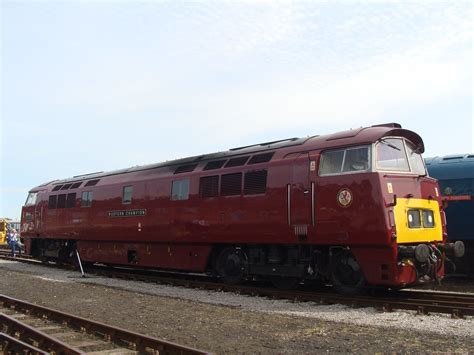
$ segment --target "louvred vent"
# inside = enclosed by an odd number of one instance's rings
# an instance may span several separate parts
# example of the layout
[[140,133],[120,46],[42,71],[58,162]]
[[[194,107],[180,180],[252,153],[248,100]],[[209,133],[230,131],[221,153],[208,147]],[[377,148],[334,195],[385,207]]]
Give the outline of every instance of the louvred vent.
[[267,178],[267,170],[261,170],[257,171],[249,172],[245,174],[244,187],[244,194],[248,195],[251,194],[261,194],[266,192]]
[[77,182],[79,183],[74,183],[71,187],[71,189],[74,189],[79,187],[82,183],[83,182]]
[[53,189],[52,191],[56,191],[60,190],[63,185],[56,185]]
[[256,164],[270,161],[272,158],[274,154],[274,152],[270,152],[272,153],[268,153],[260,154],[252,156],[252,157],[248,163],[249,165],[254,164]]
[[66,206],[66,194],[59,194],[57,200],[57,208],[65,208]]
[[200,196],[203,198],[211,197],[215,197],[218,196],[218,191],[219,177],[220,176],[216,175],[215,176],[211,176],[203,177],[200,179]]
[[191,172],[196,168],[197,164],[189,164],[191,165],[186,165],[180,166],[175,170],[174,174],[178,174],[187,172]]
[[49,196],[48,207],[50,209],[54,209],[56,208],[57,200],[57,195],[51,195],[53,196]]
[[61,189],[61,190],[65,190],[69,189],[72,185],[73,184],[65,184]]
[[69,193],[67,196],[66,202],[66,206],[67,208],[71,208],[75,207],[76,197],[76,193]]
[[249,157],[250,156],[244,156],[246,157],[242,157],[234,158],[230,159],[225,166],[226,168],[231,167],[233,167],[245,165]]
[[241,187],[242,173],[237,173],[233,174],[228,174],[222,175],[221,186],[221,196],[239,195],[241,194]]

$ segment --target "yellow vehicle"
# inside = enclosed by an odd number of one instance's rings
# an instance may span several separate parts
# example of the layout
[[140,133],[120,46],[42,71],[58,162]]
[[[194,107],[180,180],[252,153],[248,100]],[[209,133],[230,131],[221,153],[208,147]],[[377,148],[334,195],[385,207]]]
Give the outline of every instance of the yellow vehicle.
[[6,239],[7,227],[9,223],[6,219],[0,219],[0,244],[6,244]]

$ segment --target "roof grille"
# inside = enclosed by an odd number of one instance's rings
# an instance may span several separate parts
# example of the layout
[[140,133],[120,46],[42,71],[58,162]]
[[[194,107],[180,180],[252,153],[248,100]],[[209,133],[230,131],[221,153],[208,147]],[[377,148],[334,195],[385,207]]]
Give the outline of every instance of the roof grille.
[[79,183],[74,183],[71,187],[71,189],[74,189],[79,187],[82,183],[83,182],[77,182]]
[[274,152],[270,152],[272,153],[268,153],[260,154],[252,156],[252,157],[248,163],[248,165],[261,163],[270,161],[272,158],[274,154]]
[[191,164],[187,165],[183,165],[178,167],[174,172],[174,174],[178,174],[187,172],[191,172],[196,168],[197,164]]
[[92,180],[88,181],[85,185],[85,187],[91,186],[95,186],[100,180],[101,179],[95,179],[97,180]]
[[56,185],[53,189],[52,191],[57,191],[61,189],[63,185]]
[[72,185],[72,183],[68,184],[66,184],[62,186],[61,190],[65,190],[69,189]]
[[225,168],[232,167],[240,166],[245,165],[249,157],[250,156],[246,156],[242,157],[239,157],[230,159],[225,166]]
[[207,163],[203,170],[205,171],[208,170],[218,169],[222,167],[226,161],[227,160],[220,160],[216,161],[211,161]]

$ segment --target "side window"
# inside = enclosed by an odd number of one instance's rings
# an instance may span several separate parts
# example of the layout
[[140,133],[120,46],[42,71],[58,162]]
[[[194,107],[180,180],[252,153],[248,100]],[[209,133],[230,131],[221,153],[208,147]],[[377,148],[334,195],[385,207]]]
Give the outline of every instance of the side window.
[[321,157],[319,175],[336,174],[341,172],[344,155],[344,150],[340,150],[338,151],[328,151],[323,153]]
[[56,209],[57,203],[57,195],[50,195],[49,197],[48,204],[48,208],[51,209]]
[[123,186],[123,191],[122,204],[129,204],[132,202],[132,198],[133,186],[125,186],[124,188]]
[[92,191],[84,191],[82,194],[81,203],[81,207],[91,207],[92,203]]
[[187,200],[189,197],[189,179],[184,179],[182,180],[176,180],[172,182],[171,200]]

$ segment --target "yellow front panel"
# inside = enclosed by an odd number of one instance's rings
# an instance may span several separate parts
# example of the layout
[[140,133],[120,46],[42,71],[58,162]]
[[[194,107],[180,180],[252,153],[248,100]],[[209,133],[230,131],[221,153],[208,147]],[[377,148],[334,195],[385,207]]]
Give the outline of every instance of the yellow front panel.
[[[438,201],[434,200],[430,200],[409,198],[397,198],[397,203],[394,208],[397,236],[397,241],[399,244],[408,243],[427,242],[436,241],[442,241],[442,227]],[[408,228],[408,209],[432,210],[434,217],[434,228],[426,228],[422,226],[421,228]]]

